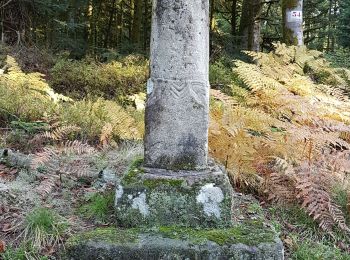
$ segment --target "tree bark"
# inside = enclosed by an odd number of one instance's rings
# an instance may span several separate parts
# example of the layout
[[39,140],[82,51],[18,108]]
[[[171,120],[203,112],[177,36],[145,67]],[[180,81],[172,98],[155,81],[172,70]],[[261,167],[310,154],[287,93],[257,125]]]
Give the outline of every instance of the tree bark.
[[213,40],[214,36],[213,38],[214,32],[213,34],[214,30],[214,18],[215,4],[215,0],[211,0],[210,5],[210,22],[209,20],[210,24],[210,44],[209,42],[210,55],[212,54],[213,50]]
[[113,21],[116,10],[117,10],[116,5],[116,0],[113,0],[112,4],[112,8],[110,10],[110,17],[109,15],[108,25],[106,29],[106,33],[105,37],[104,48],[108,48],[109,46],[109,42],[111,31]]
[[303,0],[282,0],[283,22],[283,41],[288,45],[296,45],[300,46],[304,45],[303,34]]
[[235,36],[236,35],[237,21],[237,0],[232,0],[231,15],[232,15],[231,18],[231,32],[232,36]]
[[123,40],[123,6],[123,2],[121,1],[118,6],[117,15],[117,48],[120,48]]
[[242,49],[256,51],[260,51],[261,31],[261,24],[260,17],[263,5],[261,0],[244,0],[240,24],[240,28],[241,44]]
[[134,12],[133,19],[132,32],[131,39],[132,43],[138,46],[140,45],[141,33],[140,34],[141,29],[142,13],[142,7],[143,1],[141,0],[134,0]]

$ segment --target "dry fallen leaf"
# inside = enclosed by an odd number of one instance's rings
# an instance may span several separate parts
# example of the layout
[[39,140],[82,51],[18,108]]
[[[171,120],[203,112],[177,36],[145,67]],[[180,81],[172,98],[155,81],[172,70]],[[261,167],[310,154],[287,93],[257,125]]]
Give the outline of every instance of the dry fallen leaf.
[[286,237],[282,239],[285,245],[289,246],[287,247],[291,247],[295,244],[294,243],[293,239],[288,236],[286,236]]
[[4,253],[6,250],[6,245],[5,241],[1,240],[0,241],[0,253]]
[[13,168],[9,168],[3,164],[0,164],[0,179],[2,179],[8,181],[12,181],[16,178],[18,171],[17,169]]
[[6,232],[10,231],[12,227],[11,223],[6,223],[2,225],[1,230],[2,232]]

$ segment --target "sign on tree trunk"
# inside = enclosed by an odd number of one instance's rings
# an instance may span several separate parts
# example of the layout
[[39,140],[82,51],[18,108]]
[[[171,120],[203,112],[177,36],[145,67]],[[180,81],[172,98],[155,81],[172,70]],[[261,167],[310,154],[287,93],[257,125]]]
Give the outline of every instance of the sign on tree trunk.
[[303,0],[282,0],[283,18],[283,38],[284,42],[288,45],[296,45],[300,46],[304,44],[303,39]]

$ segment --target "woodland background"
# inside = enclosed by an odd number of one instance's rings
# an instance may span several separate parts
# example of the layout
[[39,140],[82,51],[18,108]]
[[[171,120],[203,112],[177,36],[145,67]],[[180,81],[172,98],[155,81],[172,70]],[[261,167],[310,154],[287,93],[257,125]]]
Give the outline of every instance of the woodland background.
[[[64,0],[60,1],[48,0],[3,0],[0,9],[0,30],[2,34],[2,42],[9,44],[21,44],[49,49],[56,52],[64,50],[69,51],[72,58],[82,58],[89,54],[107,59],[112,55],[136,53],[148,54],[149,45],[151,14],[151,0],[108,0],[104,1],[86,0]],[[211,23],[211,53],[213,58],[223,51],[227,54],[238,51],[246,45],[254,23],[258,23],[261,31],[261,51],[267,51],[272,49],[272,42],[282,40],[282,7],[280,0],[210,0],[211,11],[210,15]],[[304,25],[305,43],[307,47],[321,51],[332,52],[337,51],[339,47],[346,48],[350,45],[349,34],[350,0],[304,0]]]

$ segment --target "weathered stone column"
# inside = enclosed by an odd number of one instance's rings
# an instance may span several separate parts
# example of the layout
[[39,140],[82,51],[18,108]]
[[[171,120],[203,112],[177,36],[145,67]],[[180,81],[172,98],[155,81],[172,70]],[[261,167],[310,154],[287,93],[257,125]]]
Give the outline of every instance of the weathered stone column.
[[283,38],[284,42],[288,45],[294,45],[301,46],[304,44],[303,37],[303,0],[282,0],[283,23]]
[[151,44],[151,58],[150,62],[151,76],[147,85],[148,98],[146,109],[145,160],[145,165],[149,167],[177,170],[193,170],[207,167],[209,95],[209,80],[208,76],[209,64],[209,0],[153,0],[153,10]]

